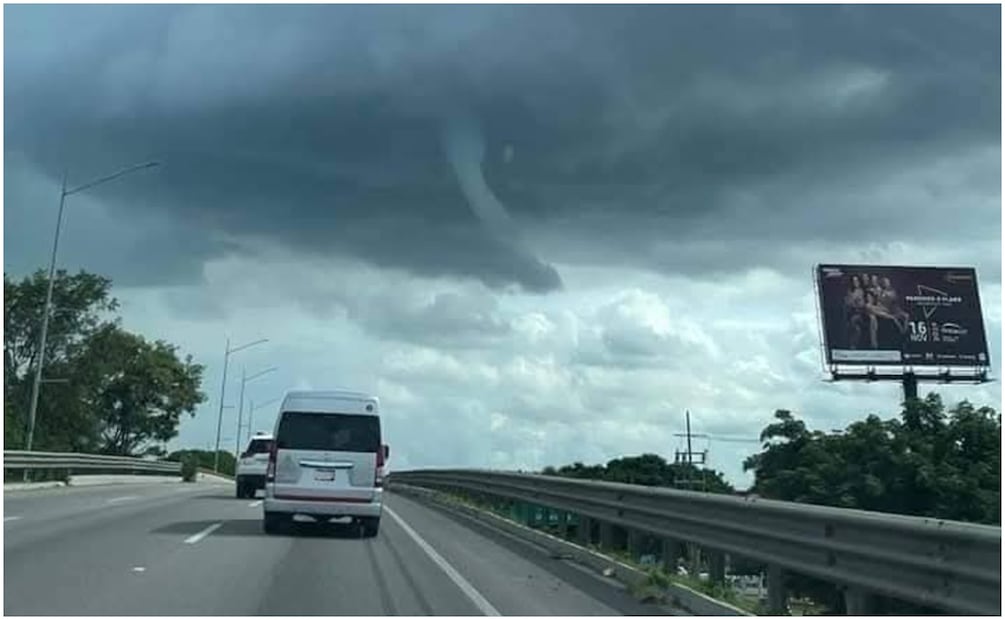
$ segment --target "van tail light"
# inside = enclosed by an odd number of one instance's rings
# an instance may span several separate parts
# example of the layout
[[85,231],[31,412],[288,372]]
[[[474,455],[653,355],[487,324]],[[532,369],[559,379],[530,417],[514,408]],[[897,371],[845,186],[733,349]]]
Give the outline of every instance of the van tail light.
[[273,482],[275,479],[277,456],[277,447],[274,441],[270,446],[268,463],[266,473],[266,482]]
[[374,486],[379,488],[383,486],[384,470],[385,461],[384,454],[384,445],[379,445],[376,455],[376,462]]

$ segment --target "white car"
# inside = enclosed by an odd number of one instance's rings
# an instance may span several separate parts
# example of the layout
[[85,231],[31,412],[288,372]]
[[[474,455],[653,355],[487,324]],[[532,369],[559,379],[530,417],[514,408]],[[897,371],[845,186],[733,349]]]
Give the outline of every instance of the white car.
[[281,406],[274,433],[275,439],[269,458],[263,507],[265,533],[275,533],[297,514],[323,522],[339,517],[349,517],[361,526],[365,537],[375,537],[378,533],[382,510],[383,472],[389,449],[382,441],[378,399],[371,395],[345,391],[297,391],[286,394]]
[[235,478],[237,498],[253,498],[258,490],[265,488],[265,481],[269,455],[273,442],[273,435],[259,432],[250,441],[248,447],[238,460]]

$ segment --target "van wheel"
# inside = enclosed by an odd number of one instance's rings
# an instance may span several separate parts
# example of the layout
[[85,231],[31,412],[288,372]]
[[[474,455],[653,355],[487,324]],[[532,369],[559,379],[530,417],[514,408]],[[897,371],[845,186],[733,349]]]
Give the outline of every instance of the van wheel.
[[366,538],[372,538],[378,536],[380,520],[379,517],[375,518],[365,518],[362,523],[363,535]]
[[273,535],[279,533],[282,525],[282,515],[274,512],[264,512],[263,527],[266,534]]

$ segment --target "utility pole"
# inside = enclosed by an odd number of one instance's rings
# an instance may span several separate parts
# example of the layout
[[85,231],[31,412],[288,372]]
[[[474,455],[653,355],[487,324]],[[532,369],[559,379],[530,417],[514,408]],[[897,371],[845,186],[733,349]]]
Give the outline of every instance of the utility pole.
[[691,431],[689,410],[686,410],[685,427],[685,433],[675,433],[675,437],[681,437],[686,438],[686,451],[675,451],[675,464],[685,464],[687,467],[687,480],[676,486],[682,485],[693,490],[696,481],[693,477],[693,467],[695,462],[694,455],[700,456],[699,464],[705,465],[707,458],[707,450],[695,453],[692,447],[692,437],[707,437],[707,435],[694,435]]

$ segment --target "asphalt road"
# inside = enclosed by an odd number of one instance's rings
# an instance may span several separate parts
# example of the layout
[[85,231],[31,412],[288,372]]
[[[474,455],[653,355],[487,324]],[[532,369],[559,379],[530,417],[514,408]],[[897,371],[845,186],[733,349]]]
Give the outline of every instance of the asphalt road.
[[355,528],[304,523],[277,537],[262,533],[260,500],[236,500],[230,485],[204,484],[74,488],[11,493],[4,495],[4,614],[15,615],[627,615],[659,613],[657,609],[637,604],[625,591],[564,561],[553,559],[487,530],[469,528],[447,515],[403,497],[387,494],[380,534],[376,539],[360,539]]

